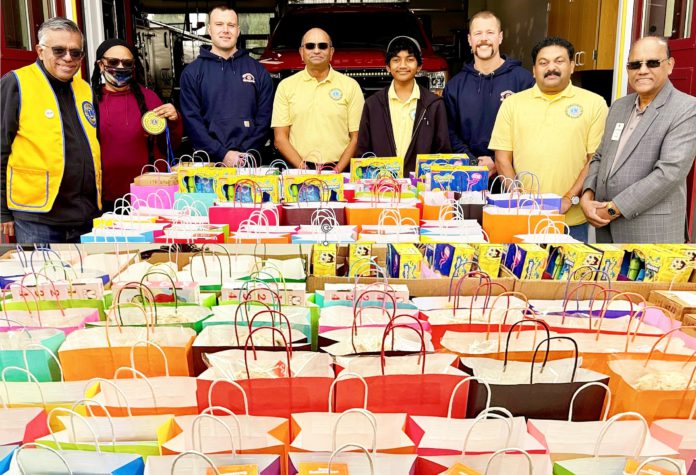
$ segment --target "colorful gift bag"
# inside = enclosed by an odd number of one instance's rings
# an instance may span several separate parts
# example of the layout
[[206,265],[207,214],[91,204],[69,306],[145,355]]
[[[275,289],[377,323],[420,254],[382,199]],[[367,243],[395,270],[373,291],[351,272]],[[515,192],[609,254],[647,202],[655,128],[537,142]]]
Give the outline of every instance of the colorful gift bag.
[[162,185],[137,185],[131,182],[130,187],[130,192],[133,197],[132,202],[132,207],[136,209],[142,206],[145,206],[153,208],[170,209],[174,208],[175,196],[178,190],[178,185],[160,186]]
[[[55,358],[55,354],[65,338],[65,334],[61,331],[56,329],[41,329],[35,330],[0,332],[0,370],[9,366],[23,367],[29,370],[39,382],[60,380],[60,371]],[[16,381],[18,376],[24,381],[28,380],[16,374],[9,374],[7,381]]]
[[565,215],[546,210],[541,210],[514,208],[501,208],[493,206],[487,206],[483,208],[482,226],[489,238],[489,242],[496,243],[510,243],[515,242],[515,236],[528,233],[536,227],[540,221],[547,219],[554,220],[560,227],[565,221]]
[[695,405],[694,404],[689,419],[664,419],[653,421],[650,427],[651,436],[675,450],[679,455],[686,463],[687,469],[694,469],[693,461],[696,459],[696,422],[693,418]]
[[250,454],[239,455],[235,453],[229,454],[214,454],[206,455],[200,452],[190,450],[177,455],[168,455],[149,457],[144,470],[144,475],[177,474],[204,474],[231,473],[238,475],[281,475],[281,459],[276,455]]
[[31,442],[49,433],[48,432],[46,413],[43,408],[35,407],[12,408],[4,407],[0,409],[0,446],[13,445],[19,445]]
[[[289,475],[308,475],[321,473],[387,475],[415,475],[415,464],[416,456],[412,454],[389,454],[379,453],[373,448],[370,452],[365,446],[355,443],[350,443],[339,447],[331,452],[290,452],[288,456],[289,462]],[[363,453],[347,452],[358,449]]]
[[[25,444],[16,450],[10,465],[7,475],[20,475],[38,473],[69,473],[75,475],[143,475],[144,463],[141,456],[133,454],[103,452],[99,451],[57,450],[43,445],[31,444]],[[26,448],[32,445],[36,448]]]
[[424,475],[496,475],[500,474],[511,475],[550,475],[552,463],[548,455],[544,454],[530,454],[519,448],[503,448],[491,454],[468,454],[441,456],[419,456],[417,469],[419,474]]

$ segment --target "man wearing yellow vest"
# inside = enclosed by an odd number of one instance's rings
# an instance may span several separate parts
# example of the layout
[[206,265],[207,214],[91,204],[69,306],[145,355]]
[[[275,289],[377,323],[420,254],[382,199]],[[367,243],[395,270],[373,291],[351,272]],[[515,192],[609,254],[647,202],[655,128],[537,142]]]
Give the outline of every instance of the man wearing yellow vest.
[[499,174],[511,178],[522,172],[530,172],[537,177],[541,193],[552,193],[562,196],[561,212],[570,228],[570,234],[579,241],[588,242],[588,225],[579,203],[584,179],[587,175],[589,162],[600,144],[609,107],[601,96],[571,84],[571,76],[575,68],[573,44],[564,39],[550,36],[532,48],[533,74],[536,84],[531,88],[512,95],[504,100],[497,115],[489,147],[495,151],[495,162]]
[[10,72],[0,80],[0,94],[3,106],[0,120],[2,161],[0,216],[3,234],[10,236],[15,235],[18,243],[79,242],[80,235],[91,231],[93,217],[98,216],[101,205],[101,180],[100,151],[96,130],[96,117],[92,101],[92,91],[88,83],[75,75],[79,70],[84,53],[83,36],[77,25],[68,19],[57,17],[45,21],[38,30],[37,61],[33,64]]

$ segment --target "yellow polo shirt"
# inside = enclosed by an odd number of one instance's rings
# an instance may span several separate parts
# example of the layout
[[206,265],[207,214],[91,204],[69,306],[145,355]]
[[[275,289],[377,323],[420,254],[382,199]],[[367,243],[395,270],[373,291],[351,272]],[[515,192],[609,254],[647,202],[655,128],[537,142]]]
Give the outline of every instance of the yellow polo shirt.
[[[553,193],[564,196],[573,185],[587,162],[587,155],[595,152],[600,143],[608,110],[606,103],[601,96],[570,84],[564,91],[550,98],[542,93],[536,84],[530,89],[516,93],[504,100],[498,113],[489,146],[493,150],[512,151],[515,172],[529,171],[538,177],[542,193]],[[571,207],[566,216],[567,225],[583,224],[586,220],[579,205]]]
[[289,141],[302,158],[309,162],[322,163],[337,162],[350,141],[349,133],[358,131],[365,99],[356,80],[331,69],[326,79],[320,82],[311,76],[305,69],[281,81],[275,95],[271,127],[290,127]]
[[402,102],[397,95],[393,80],[388,90],[389,109],[397,156],[403,158],[408,150],[411,142],[416,113],[417,103],[420,98],[420,89],[414,80],[412,93],[406,101]]

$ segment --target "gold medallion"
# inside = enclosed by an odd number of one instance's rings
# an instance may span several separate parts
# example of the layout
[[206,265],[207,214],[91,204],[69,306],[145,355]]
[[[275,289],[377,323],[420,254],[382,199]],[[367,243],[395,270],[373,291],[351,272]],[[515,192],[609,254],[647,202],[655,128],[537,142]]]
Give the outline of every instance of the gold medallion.
[[167,125],[166,119],[158,116],[152,111],[148,111],[143,115],[142,120],[142,125],[143,129],[151,135],[158,135],[162,133],[165,129]]

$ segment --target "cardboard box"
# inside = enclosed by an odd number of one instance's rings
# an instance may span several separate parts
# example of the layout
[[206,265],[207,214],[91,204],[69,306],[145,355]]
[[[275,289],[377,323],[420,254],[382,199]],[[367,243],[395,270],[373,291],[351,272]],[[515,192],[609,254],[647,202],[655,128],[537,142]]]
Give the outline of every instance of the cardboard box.
[[[411,297],[432,296],[446,296],[455,291],[458,280],[449,278],[443,278],[441,279],[421,279],[417,280],[409,279],[389,279],[389,284],[393,286],[398,285],[407,285]],[[343,284],[354,285],[355,279],[346,277],[320,277],[312,275],[307,278],[307,292],[314,292],[317,290],[323,290],[327,284]],[[479,279],[472,278],[463,280],[460,290],[460,295],[473,295],[479,287],[480,284]],[[512,291],[516,284],[515,279],[511,277],[491,279],[491,282],[499,284],[508,291]],[[383,278],[368,277],[360,278],[360,283],[366,285],[377,282],[383,282]],[[500,294],[503,290],[496,285],[492,287],[491,294],[496,295]]]
[[[682,327],[691,326],[696,326],[696,314],[683,314]],[[683,328],[683,331],[692,337],[696,337],[696,328]]]
[[673,314],[674,319],[682,321],[685,314],[696,314],[696,290],[692,291],[659,290],[650,292],[649,301],[656,306],[664,308]]

